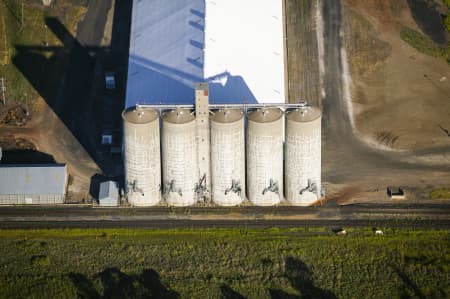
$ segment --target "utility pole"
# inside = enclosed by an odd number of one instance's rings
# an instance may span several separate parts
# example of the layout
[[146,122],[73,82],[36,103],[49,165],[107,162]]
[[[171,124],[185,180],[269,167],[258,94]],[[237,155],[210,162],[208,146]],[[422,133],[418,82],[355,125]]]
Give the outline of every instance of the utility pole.
[[6,105],[6,88],[5,81],[3,77],[1,77],[0,80],[0,88],[2,93],[2,97],[3,105]]
[[22,0],[21,5],[21,28],[25,27],[24,26],[24,4]]
[[47,37],[47,25],[44,25],[45,31],[44,45],[47,46],[48,46],[49,42],[48,44]]

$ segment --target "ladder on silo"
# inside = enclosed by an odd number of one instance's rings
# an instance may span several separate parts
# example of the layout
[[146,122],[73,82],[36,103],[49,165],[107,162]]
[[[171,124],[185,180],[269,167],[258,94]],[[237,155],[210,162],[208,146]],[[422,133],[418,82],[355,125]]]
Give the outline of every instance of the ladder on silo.
[[207,83],[197,83],[195,86],[195,100],[196,122],[197,149],[198,171],[198,176],[199,180],[198,187],[198,194],[197,192],[198,199],[204,202],[208,202],[210,198],[211,182],[210,150],[210,138],[209,115],[209,91]]

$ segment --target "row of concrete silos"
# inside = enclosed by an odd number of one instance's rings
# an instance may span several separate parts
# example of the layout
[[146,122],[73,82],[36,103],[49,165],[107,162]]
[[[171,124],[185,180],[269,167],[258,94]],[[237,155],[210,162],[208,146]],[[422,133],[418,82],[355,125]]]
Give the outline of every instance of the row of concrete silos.
[[[245,132],[245,119],[243,111],[239,109],[225,109],[212,112],[210,119],[211,183],[211,199],[219,206],[233,206],[241,204],[247,196],[250,202],[259,206],[275,205],[281,202],[285,193],[287,201],[294,205],[306,206],[312,204],[320,197],[321,183],[321,111],[317,108],[306,106],[286,112],[285,127],[283,120],[283,112],[278,108],[262,108],[247,113],[247,131]],[[176,109],[162,114],[162,132],[160,136],[158,114],[152,109],[129,109],[123,113],[124,125],[124,143],[126,186],[129,203],[138,206],[151,206],[161,201],[161,193],[167,204],[175,206],[187,206],[196,203],[198,190],[202,183],[202,177],[198,170],[195,117],[190,110]]]

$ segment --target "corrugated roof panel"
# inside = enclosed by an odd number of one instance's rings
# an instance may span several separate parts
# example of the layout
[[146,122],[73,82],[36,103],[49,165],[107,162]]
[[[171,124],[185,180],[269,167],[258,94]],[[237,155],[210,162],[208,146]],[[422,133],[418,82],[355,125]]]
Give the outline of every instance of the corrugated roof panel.
[[126,100],[126,108],[139,104],[194,104],[194,82],[208,82],[210,86],[210,103],[262,103],[285,102],[283,18],[282,0],[242,0],[134,0],[132,18]]
[[66,165],[0,165],[0,194],[8,194],[13,195],[28,194],[32,195],[45,194],[65,194],[65,192],[67,177]]
[[285,97],[283,18],[283,0],[206,0],[205,63],[204,72],[206,79],[210,84],[210,102],[224,102],[231,97],[235,98],[237,102],[246,103],[258,102],[263,103],[285,103]]
[[194,83],[203,80],[203,60],[204,26],[205,4],[204,0],[148,0],[144,1],[134,0],[133,5],[127,87],[126,100],[126,107],[133,106],[137,103],[175,103],[193,103],[194,95]]
[[109,198],[116,200],[118,199],[118,192],[117,183],[113,181],[105,181],[107,182],[103,182],[100,184],[99,199],[100,200],[101,200]]

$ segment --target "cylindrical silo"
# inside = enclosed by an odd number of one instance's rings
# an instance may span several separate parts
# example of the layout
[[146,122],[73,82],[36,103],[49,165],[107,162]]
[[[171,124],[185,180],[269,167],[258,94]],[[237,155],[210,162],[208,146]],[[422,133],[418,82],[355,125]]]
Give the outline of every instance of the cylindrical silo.
[[182,109],[177,109],[163,113],[162,140],[162,156],[163,192],[163,196],[169,205],[178,206],[186,206],[194,204],[196,199],[195,188],[198,183],[198,174],[196,144],[196,126],[195,117],[190,110]]
[[211,158],[212,180],[212,198],[215,203],[222,206],[233,206],[242,203],[245,198],[245,148],[244,125],[244,119],[242,110],[238,109],[223,109],[215,112],[211,119]]
[[307,106],[290,111],[286,114],[286,131],[285,146],[286,150],[285,161],[286,198],[292,205],[305,206],[310,205],[317,201],[320,197],[321,191],[321,110],[316,107]]
[[247,174],[248,198],[253,204],[261,206],[268,206],[278,204],[281,200],[283,196],[283,124],[282,111],[278,108],[263,108],[248,113],[247,142]]
[[160,134],[158,113],[153,110],[145,110],[134,107],[126,110],[122,113],[124,132],[124,155],[125,177],[125,185],[128,201],[131,205],[140,206],[150,206],[158,204],[160,200],[161,173],[160,160]]

